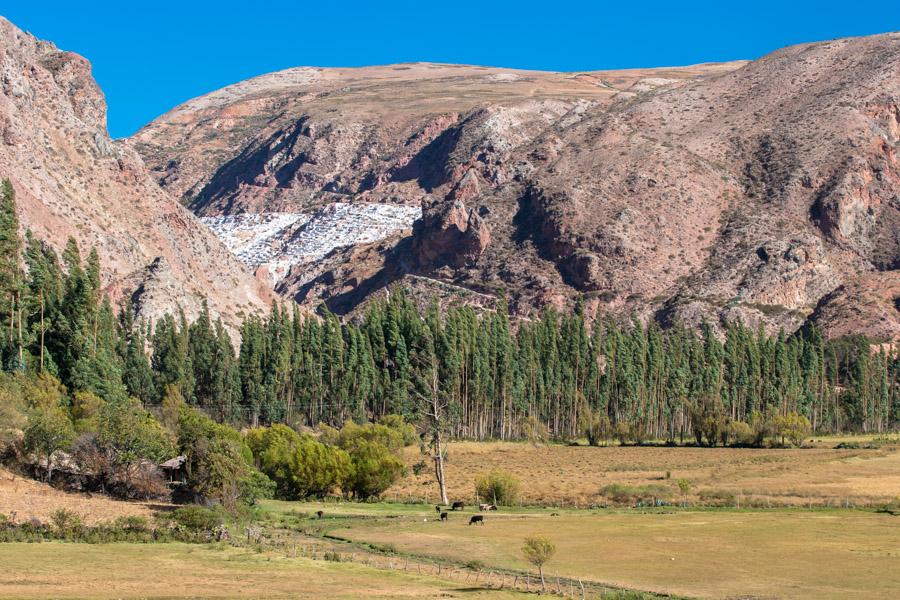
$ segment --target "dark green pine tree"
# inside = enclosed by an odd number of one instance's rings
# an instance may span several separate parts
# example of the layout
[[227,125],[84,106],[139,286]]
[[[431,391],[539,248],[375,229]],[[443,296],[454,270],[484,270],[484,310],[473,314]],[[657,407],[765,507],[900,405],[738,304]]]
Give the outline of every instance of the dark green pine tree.
[[120,352],[122,363],[122,378],[129,395],[140,400],[142,404],[147,405],[156,402],[160,396],[155,386],[154,377],[147,350],[147,333],[150,327],[143,322],[135,322],[132,304],[130,299],[126,299],[120,312]]
[[25,370],[23,333],[23,275],[21,265],[21,241],[18,230],[19,226],[16,210],[14,190],[9,179],[4,179],[0,185],[0,319],[4,332],[0,346],[0,357],[3,367],[9,370]]

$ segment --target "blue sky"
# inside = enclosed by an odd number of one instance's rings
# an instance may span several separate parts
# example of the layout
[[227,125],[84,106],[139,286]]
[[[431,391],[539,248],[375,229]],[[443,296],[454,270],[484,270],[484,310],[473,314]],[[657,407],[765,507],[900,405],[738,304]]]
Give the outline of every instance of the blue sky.
[[432,61],[566,71],[675,65],[758,57],[788,44],[900,30],[900,0],[837,2],[824,1],[662,2],[647,0],[623,2],[518,1],[388,2],[295,1],[291,2],[204,2],[191,0],[146,2],[75,2],[0,0],[0,12],[20,27],[89,58],[109,104],[109,130],[114,137],[128,135],[159,114],[188,99],[244,78],[292,66],[353,66],[410,61]]

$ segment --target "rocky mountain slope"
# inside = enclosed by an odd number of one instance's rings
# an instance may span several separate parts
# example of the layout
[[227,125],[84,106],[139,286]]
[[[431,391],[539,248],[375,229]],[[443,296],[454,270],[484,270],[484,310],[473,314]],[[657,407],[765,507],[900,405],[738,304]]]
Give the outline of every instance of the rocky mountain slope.
[[567,306],[584,297],[589,311],[693,323],[734,319],[792,331],[812,318],[832,336],[856,331],[887,339],[900,338],[900,173],[896,155],[900,139],[900,33],[790,47],[753,62],[670,69],[562,74],[431,64],[414,64],[356,69],[298,68],[259,77],[192,100],[151,123],[129,141],[150,166],[160,185],[206,218],[316,211],[335,203],[421,206],[423,213],[412,229],[385,230],[380,240],[359,239],[310,262],[284,267],[276,289],[312,305],[324,299],[334,311],[349,312],[386,286],[398,283],[423,293],[483,300],[504,290],[515,311],[526,314],[543,305]]
[[60,250],[73,235],[85,255],[91,246],[98,248],[104,268],[103,281],[114,298],[132,293],[139,314],[151,318],[182,305],[189,316],[198,313],[202,296],[208,298],[211,310],[233,325],[245,314],[263,309],[270,294],[203,224],[154,182],[137,152],[111,141],[106,130],[106,106],[102,93],[93,79],[88,60],[30,36],[0,16],[0,177],[9,178],[15,187],[21,223]]

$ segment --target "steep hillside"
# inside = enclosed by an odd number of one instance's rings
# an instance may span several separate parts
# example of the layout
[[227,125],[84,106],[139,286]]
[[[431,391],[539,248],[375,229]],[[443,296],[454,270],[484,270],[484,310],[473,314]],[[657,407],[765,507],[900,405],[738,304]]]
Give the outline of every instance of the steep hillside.
[[[297,68],[252,79],[188,102],[151,123],[131,140],[161,184],[197,213],[209,217],[319,210],[334,202],[421,206],[424,214],[412,229],[396,228],[279,271],[277,289],[311,305],[324,299],[334,311],[349,312],[383,287],[402,280],[404,287],[480,298],[505,291],[514,309],[523,314],[545,305],[566,306],[583,296],[589,311],[695,323],[739,318],[750,324],[794,330],[812,317],[830,334],[858,331],[889,339],[900,336],[897,294],[900,260],[900,182],[896,154],[900,138],[900,34],[883,35],[790,47],[753,62],[655,70],[564,74],[428,64],[349,69]],[[290,229],[272,234],[277,246],[292,234]]]
[[106,104],[85,59],[75,54],[58,50],[53,44],[33,38],[0,16],[0,177],[9,178],[15,187],[21,224],[61,250],[69,236],[74,236],[85,254],[92,245],[98,249],[104,266],[103,281],[114,297],[133,292],[138,314],[152,318],[179,305],[190,315],[198,311],[201,297],[208,297],[212,311],[234,325],[242,314],[261,310],[269,293],[205,226],[161,189],[149,175],[141,158],[132,150],[112,143],[106,131]]

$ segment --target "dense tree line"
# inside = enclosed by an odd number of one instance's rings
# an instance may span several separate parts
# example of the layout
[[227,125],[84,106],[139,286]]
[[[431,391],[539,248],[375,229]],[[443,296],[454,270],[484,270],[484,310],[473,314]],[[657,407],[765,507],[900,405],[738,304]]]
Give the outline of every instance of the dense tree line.
[[580,307],[569,315],[547,309],[533,320],[512,321],[502,297],[493,311],[480,315],[468,307],[451,308],[441,315],[436,303],[423,312],[401,292],[371,305],[359,321],[346,324],[330,313],[312,319],[278,303],[266,317],[251,316],[242,323],[238,351],[222,322],[212,319],[206,306],[192,323],[181,312],[152,323],[135,320],[127,299],[117,313],[101,289],[99,259],[92,249],[85,259],[72,239],[60,256],[29,233],[22,244],[17,233],[13,190],[6,181],[0,195],[0,315],[6,330],[0,350],[5,370],[53,374],[69,391],[89,393],[109,403],[134,398],[157,411],[182,401],[200,408],[217,422],[254,426],[283,423],[295,426],[370,421],[396,414],[417,423],[431,410],[441,422],[433,428],[455,437],[514,439],[541,423],[554,437],[571,438],[601,428],[636,442],[642,439],[725,441],[732,422],[755,426],[802,415],[816,431],[886,431],[900,424],[897,356],[884,350],[872,351],[868,340],[858,337],[826,342],[813,327],[794,335],[769,335],[733,323],[718,338],[708,325],[698,330],[602,320],[589,324]]

